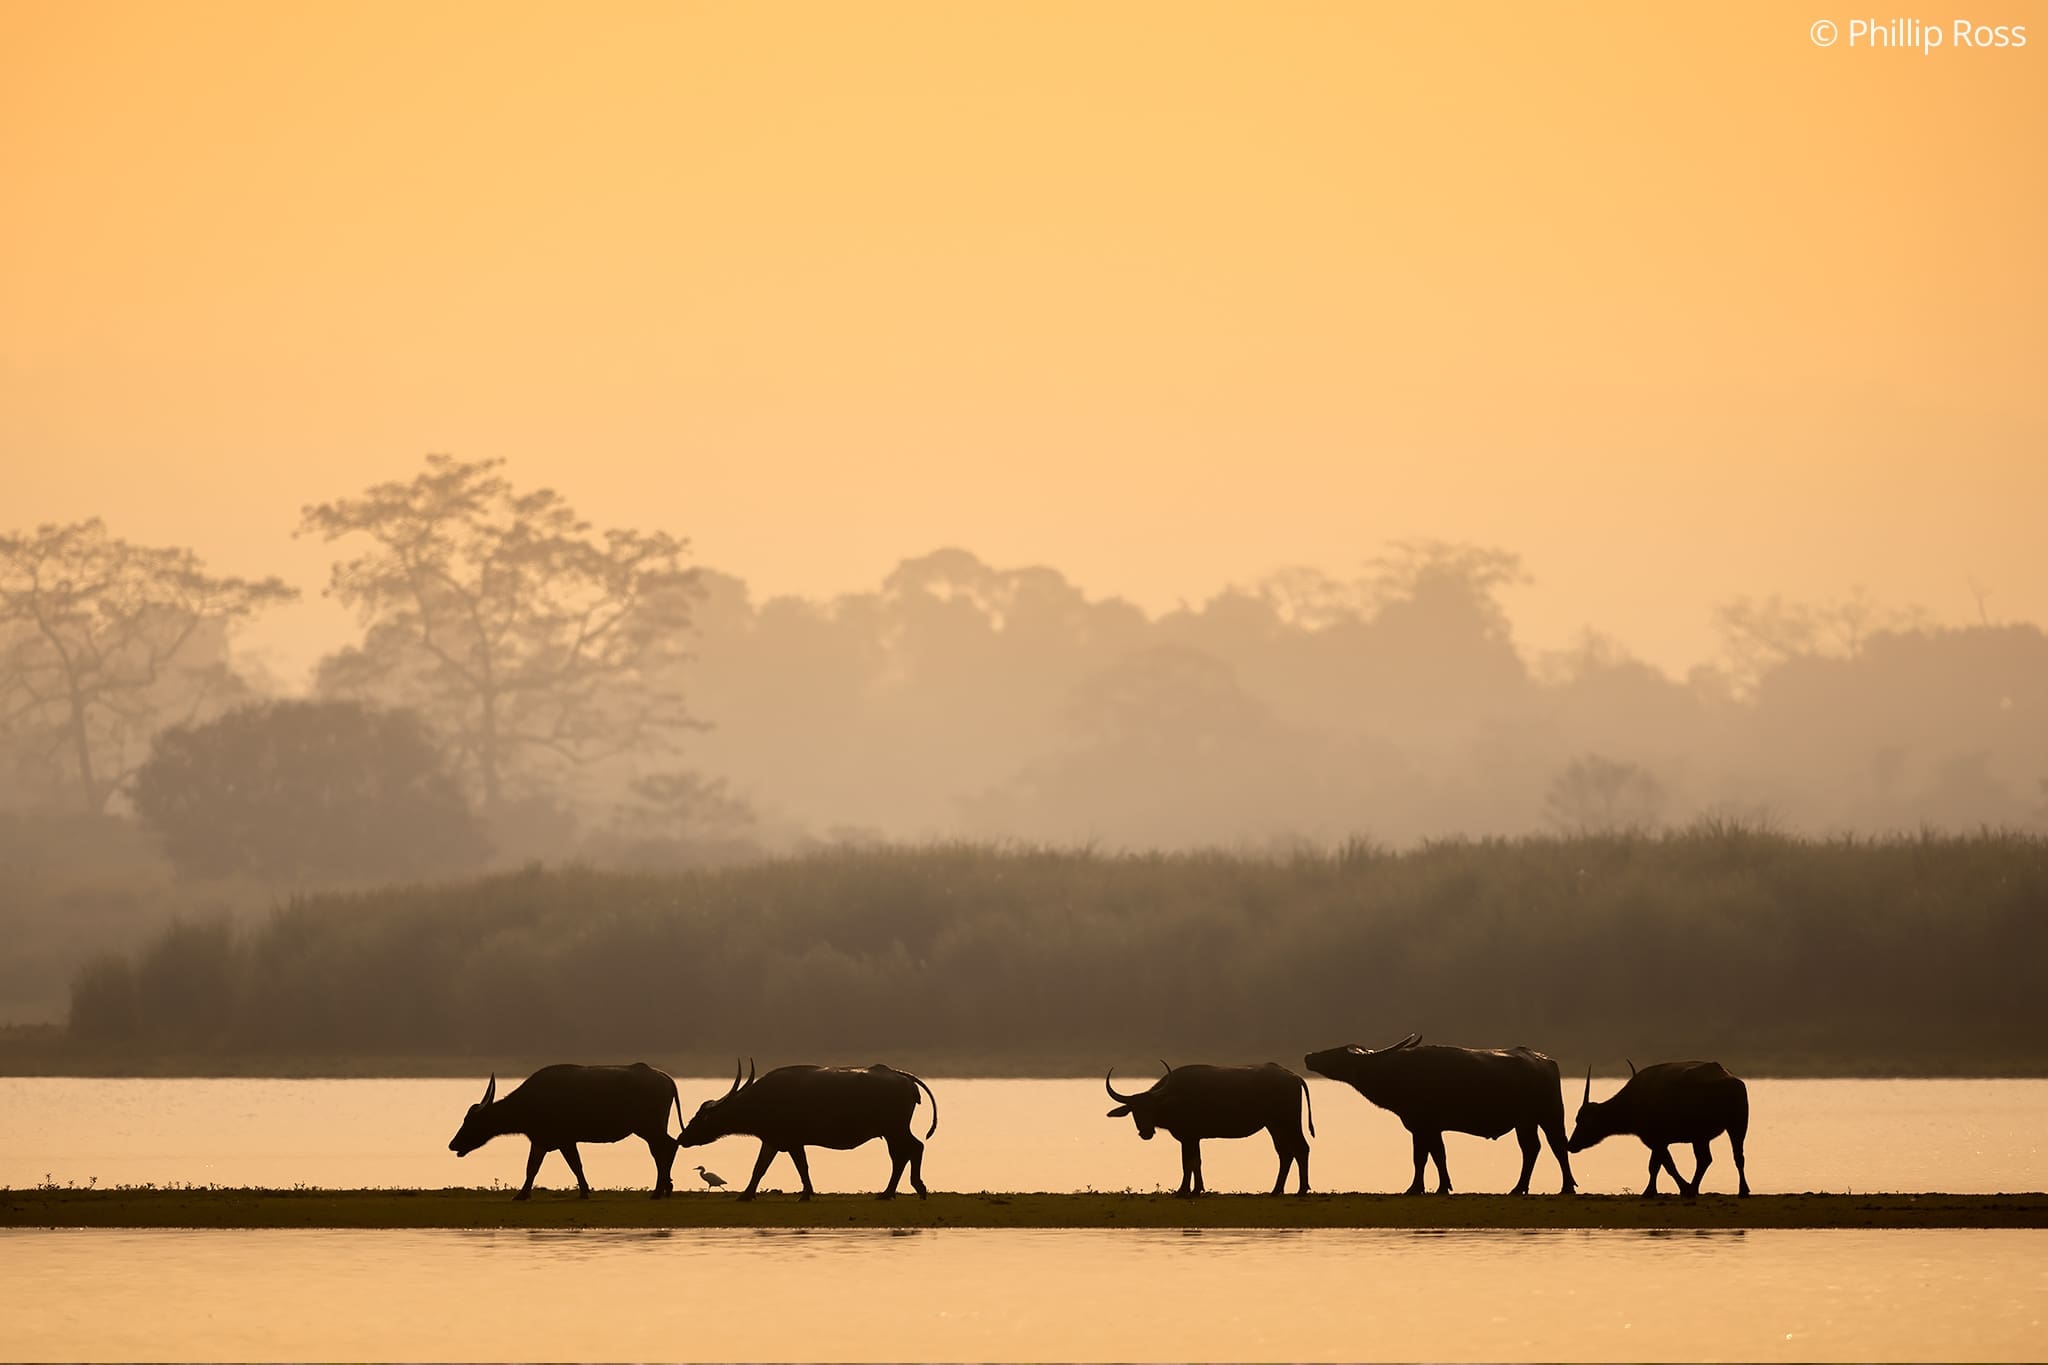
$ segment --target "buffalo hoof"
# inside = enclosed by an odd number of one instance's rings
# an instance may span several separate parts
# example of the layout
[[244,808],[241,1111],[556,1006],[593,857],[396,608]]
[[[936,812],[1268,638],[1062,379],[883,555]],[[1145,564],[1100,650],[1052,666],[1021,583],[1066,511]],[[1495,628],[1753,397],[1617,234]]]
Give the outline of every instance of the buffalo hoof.
[[1509,1193],[1513,1196],[1518,1196],[1527,1195],[1529,1192],[1527,1185],[1521,1185],[1512,1189]]
[[798,1197],[798,1202],[810,1202],[812,1195],[811,1191],[807,1190],[801,1193]]
[[530,1192],[523,1190],[515,1193],[512,1197],[515,1202],[522,1202],[530,1199]]
[[885,1190],[877,1193],[876,1198],[883,1201],[894,1200],[897,1193],[893,1190]]
[[1190,1190],[1182,1189],[1174,1192],[1173,1197],[1180,1199],[1194,1199],[1198,1197],[1198,1192]]
[[582,1200],[587,1200],[591,1198],[591,1192],[587,1189],[581,1189],[578,1194],[578,1198]]
[[1401,1192],[1403,1195],[1410,1196],[1424,1195],[1425,1191],[1423,1185],[1417,1184],[1409,1187]]
[[917,1190],[918,1197],[922,1200],[928,1199],[929,1193],[926,1188],[920,1186]]
[[737,1196],[738,1202],[752,1202],[756,1197],[755,1193],[751,1191],[741,1191]]

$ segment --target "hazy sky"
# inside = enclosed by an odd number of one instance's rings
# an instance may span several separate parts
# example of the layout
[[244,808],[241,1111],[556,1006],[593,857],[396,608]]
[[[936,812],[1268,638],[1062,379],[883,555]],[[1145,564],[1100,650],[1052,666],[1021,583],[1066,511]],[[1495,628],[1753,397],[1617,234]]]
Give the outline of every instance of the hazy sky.
[[[687,533],[701,558],[772,592],[869,588],[900,557],[958,543],[999,564],[1052,563],[1088,589],[1162,608],[1294,562],[1350,571],[1392,537],[1472,539],[1522,551],[1539,583],[1512,601],[1525,643],[1554,646],[1590,622],[1674,668],[1709,654],[1711,603],[1737,592],[1829,597],[1854,587],[1966,620],[1974,577],[1995,617],[2048,620],[2041,526],[2048,514],[2048,14],[2013,0],[1973,7],[1978,23],[2034,23],[2025,49],[1904,51],[1812,43],[1834,0],[1725,6],[1475,4],[109,4],[0,2],[0,528],[99,514],[130,539],[195,545],[218,570],[281,573],[317,593],[328,550],[290,537],[300,505],[413,471],[426,450],[509,457],[515,479],[558,486],[591,518]],[[326,605],[279,616],[257,639],[295,661],[340,620]]]

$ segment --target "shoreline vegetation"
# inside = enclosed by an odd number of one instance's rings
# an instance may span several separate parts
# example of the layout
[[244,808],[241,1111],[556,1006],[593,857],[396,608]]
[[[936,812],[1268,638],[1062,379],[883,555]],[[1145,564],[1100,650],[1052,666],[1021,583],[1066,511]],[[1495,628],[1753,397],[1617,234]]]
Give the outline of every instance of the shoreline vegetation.
[[599,1190],[589,1201],[550,1192],[516,1203],[501,1189],[278,1190],[197,1189],[0,1190],[0,1228],[671,1229],[1310,1229],[1560,1229],[1615,1230],[2048,1228],[2048,1194],[1804,1194],[1643,1198],[1635,1196],[1310,1194],[1306,1196],[1212,1195],[1186,1201],[1161,1193],[936,1193],[928,1200],[826,1194],[802,1203],[791,1194],[767,1194],[746,1204],[725,1193],[684,1193],[660,1202],[631,1190]]
[[540,867],[456,882],[298,896],[257,921],[190,921],[84,967],[73,981],[69,1027],[0,1029],[0,1073],[106,1075],[473,1075],[565,1060],[646,1061],[678,1074],[724,1075],[734,1057],[896,1065],[928,1075],[1090,1075],[1141,1059],[1296,1062],[1310,1048],[1423,1034],[1429,1041],[1542,1049],[1569,1072],[1619,1073],[1625,1060],[1714,1057],[1742,1076],[2037,1076],[2048,1074],[2048,998],[2035,980],[2048,952],[2048,839],[2011,833],[1812,839],[1713,822],[1673,833],[1437,841],[1395,852],[1364,841],[1270,857],[1226,853],[1134,854],[969,844],[840,848],[760,863],[657,874]]

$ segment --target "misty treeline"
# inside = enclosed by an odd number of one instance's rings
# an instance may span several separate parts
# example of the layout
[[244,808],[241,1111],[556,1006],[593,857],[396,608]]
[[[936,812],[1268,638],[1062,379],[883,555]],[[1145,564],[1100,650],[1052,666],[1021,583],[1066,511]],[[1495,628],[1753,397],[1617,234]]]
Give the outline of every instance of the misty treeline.
[[1295,1060],[1309,1048],[1355,1041],[1378,1046],[1418,1029],[1439,1042],[1544,1048],[1571,1070],[1704,1055],[1749,1072],[2037,1074],[2048,1062],[2048,997],[2038,983],[2048,946],[2048,839],[2013,834],[1812,841],[1707,822],[1679,833],[1428,842],[1400,852],[1362,843],[1271,859],[1208,852],[1133,855],[960,845],[830,850],[762,863],[657,874],[535,869],[454,883],[306,896],[241,930],[223,921],[179,924],[136,953],[101,957],[78,975],[71,1003],[72,1044],[121,1066],[159,1059],[474,1059],[502,1068],[570,1057],[651,1061],[716,1073],[734,1057],[1029,1071],[1150,1070],[1154,1060]]
[[132,546],[95,521],[0,536],[0,811],[142,819],[187,873],[309,886],[565,858],[651,869],[882,840],[1011,839],[1123,849],[1329,845],[1358,834],[1400,846],[1431,836],[1654,830],[1709,816],[1804,832],[2048,827],[2048,635],[2031,623],[1944,627],[1860,597],[1824,605],[1735,599],[1718,611],[1723,656],[1674,679],[1594,634],[1566,653],[1533,658],[1517,648],[1500,598],[1527,575],[1509,551],[1435,543],[1395,545],[1352,579],[1296,568],[1162,615],[1084,593],[1051,568],[1001,569],[953,548],[903,562],[874,590],[826,600],[754,598],[740,578],[688,564],[688,543],[670,532],[590,527],[558,492],[518,488],[500,462],[432,456],[416,476],[303,508],[297,530],[336,547],[328,593],[356,610],[362,630],[321,661],[307,698],[279,699],[236,661],[234,627],[296,595],[286,584],[211,576],[193,552]]

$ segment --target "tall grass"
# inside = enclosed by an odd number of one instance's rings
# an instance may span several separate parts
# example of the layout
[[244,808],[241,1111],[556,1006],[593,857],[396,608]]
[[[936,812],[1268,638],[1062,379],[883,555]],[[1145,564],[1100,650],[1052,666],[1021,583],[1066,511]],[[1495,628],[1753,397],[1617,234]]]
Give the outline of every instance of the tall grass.
[[2048,840],[2004,834],[1811,841],[1719,824],[1658,836],[1445,840],[1397,853],[1362,843],[1271,859],[1212,853],[1145,855],[960,845],[823,852],[789,860],[658,876],[538,869],[458,883],[302,898],[253,929],[181,924],[129,957],[101,958],[75,980],[70,1027],[75,1045],[121,1056],[634,1059],[707,1066],[732,1056],[1086,1072],[1170,1060],[1297,1060],[1306,1049],[1354,1040],[1375,1046],[1419,1029],[1432,1041],[1543,1048],[1571,1069],[1705,1055],[1754,1072],[2036,1073],[2048,1069]]

